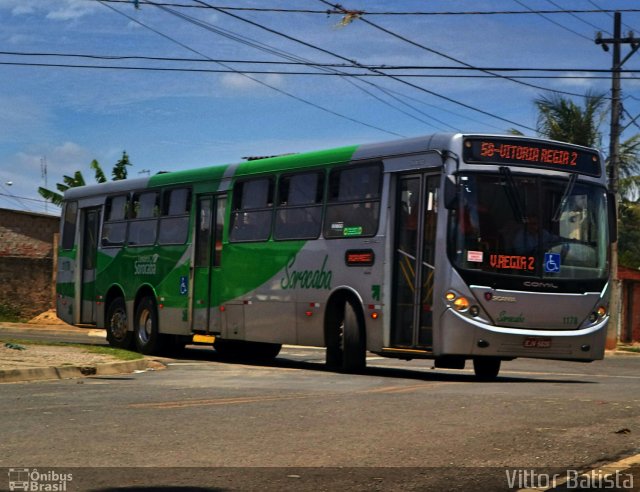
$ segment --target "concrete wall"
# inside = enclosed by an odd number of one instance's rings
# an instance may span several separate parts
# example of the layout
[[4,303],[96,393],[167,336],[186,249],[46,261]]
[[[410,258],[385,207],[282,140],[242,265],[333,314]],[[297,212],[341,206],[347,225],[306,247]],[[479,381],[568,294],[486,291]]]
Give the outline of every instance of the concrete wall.
[[54,246],[56,242],[60,221],[59,217],[0,208],[0,304],[18,311],[25,317],[31,317],[54,307],[54,292],[52,288],[54,276]]

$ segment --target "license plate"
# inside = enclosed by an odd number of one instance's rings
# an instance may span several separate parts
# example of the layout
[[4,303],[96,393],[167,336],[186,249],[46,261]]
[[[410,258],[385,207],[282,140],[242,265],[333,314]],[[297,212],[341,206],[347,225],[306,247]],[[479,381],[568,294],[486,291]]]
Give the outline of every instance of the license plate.
[[523,343],[523,347],[528,348],[537,348],[544,349],[551,348],[552,340],[551,338],[534,337],[530,337],[525,339]]

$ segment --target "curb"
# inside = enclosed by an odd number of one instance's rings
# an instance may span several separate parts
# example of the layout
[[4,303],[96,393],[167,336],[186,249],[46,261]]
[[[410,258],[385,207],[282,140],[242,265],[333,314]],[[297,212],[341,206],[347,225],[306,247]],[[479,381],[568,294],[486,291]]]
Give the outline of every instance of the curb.
[[55,380],[81,378],[92,376],[108,375],[132,373],[136,371],[157,370],[167,367],[157,360],[144,358],[131,361],[121,361],[91,365],[68,365],[53,367],[43,367],[10,369],[0,370],[0,384],[5,383],[30,381]]

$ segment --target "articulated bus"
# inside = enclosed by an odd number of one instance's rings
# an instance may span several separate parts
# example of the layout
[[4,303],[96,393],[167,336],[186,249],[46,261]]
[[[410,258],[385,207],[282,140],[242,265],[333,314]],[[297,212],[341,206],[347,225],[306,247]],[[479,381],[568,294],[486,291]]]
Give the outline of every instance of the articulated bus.
[[364,370],[367,352],[400,359],[433,358],[436,367],[462,369],[471,360],[477,378],[496,378],[502,361],[522,357],[587,361],[603,359],[609,311],[609,247],[616,235],[614,198],[606,192],[606,175],[601,155],[593,149],[540,139],[494,135],[436,134],[423,137],[252,160],[70,189],[65,193],[57,275],[57,313],[67,323],[105,328],[110,345],[134,349],[146,354],[195,342],[212,344],[222,356],[274,358],[283,344],[326,347],[326,364],[342,372]]

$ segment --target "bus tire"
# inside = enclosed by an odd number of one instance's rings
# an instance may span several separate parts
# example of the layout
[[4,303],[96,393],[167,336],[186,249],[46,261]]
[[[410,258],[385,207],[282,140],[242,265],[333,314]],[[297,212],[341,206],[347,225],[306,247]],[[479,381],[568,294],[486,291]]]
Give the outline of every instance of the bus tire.
[[108,304],[106,315],[106,337],[110,346],[118,348],[127,349],[132,348],[133,342],[133,332],[128,331],[128,324],[125,300],[121,297],[116,297]]
[[499,373],[501,364],[501,359],[496,357],[477,357],[473,359],[474,374],[478,380],[487,381],[496,379]]
[[160,345],[161,338],[159,332],[157,309],[155,301],[152,297],[147,296],[142,298],[136,309],[134,328],[134,333],[136,349],[143,354],[152,354],[156,353],[161,349]]
[[364,370],[366,366],[366,351],[364,331],[364,327],[356,308],[350,300],[345,303],[343,326],[342,330],[343,346],[342,368],[343,372],[350,373],[356,373]]
[[356,373],[364,370],[366,366],[366,347],[363,323],[356,307],[351,300],[346,300],[341,309],[335,311],[330,322],[331,326],[327,333],[326,365],[331,369],[347,373]]

